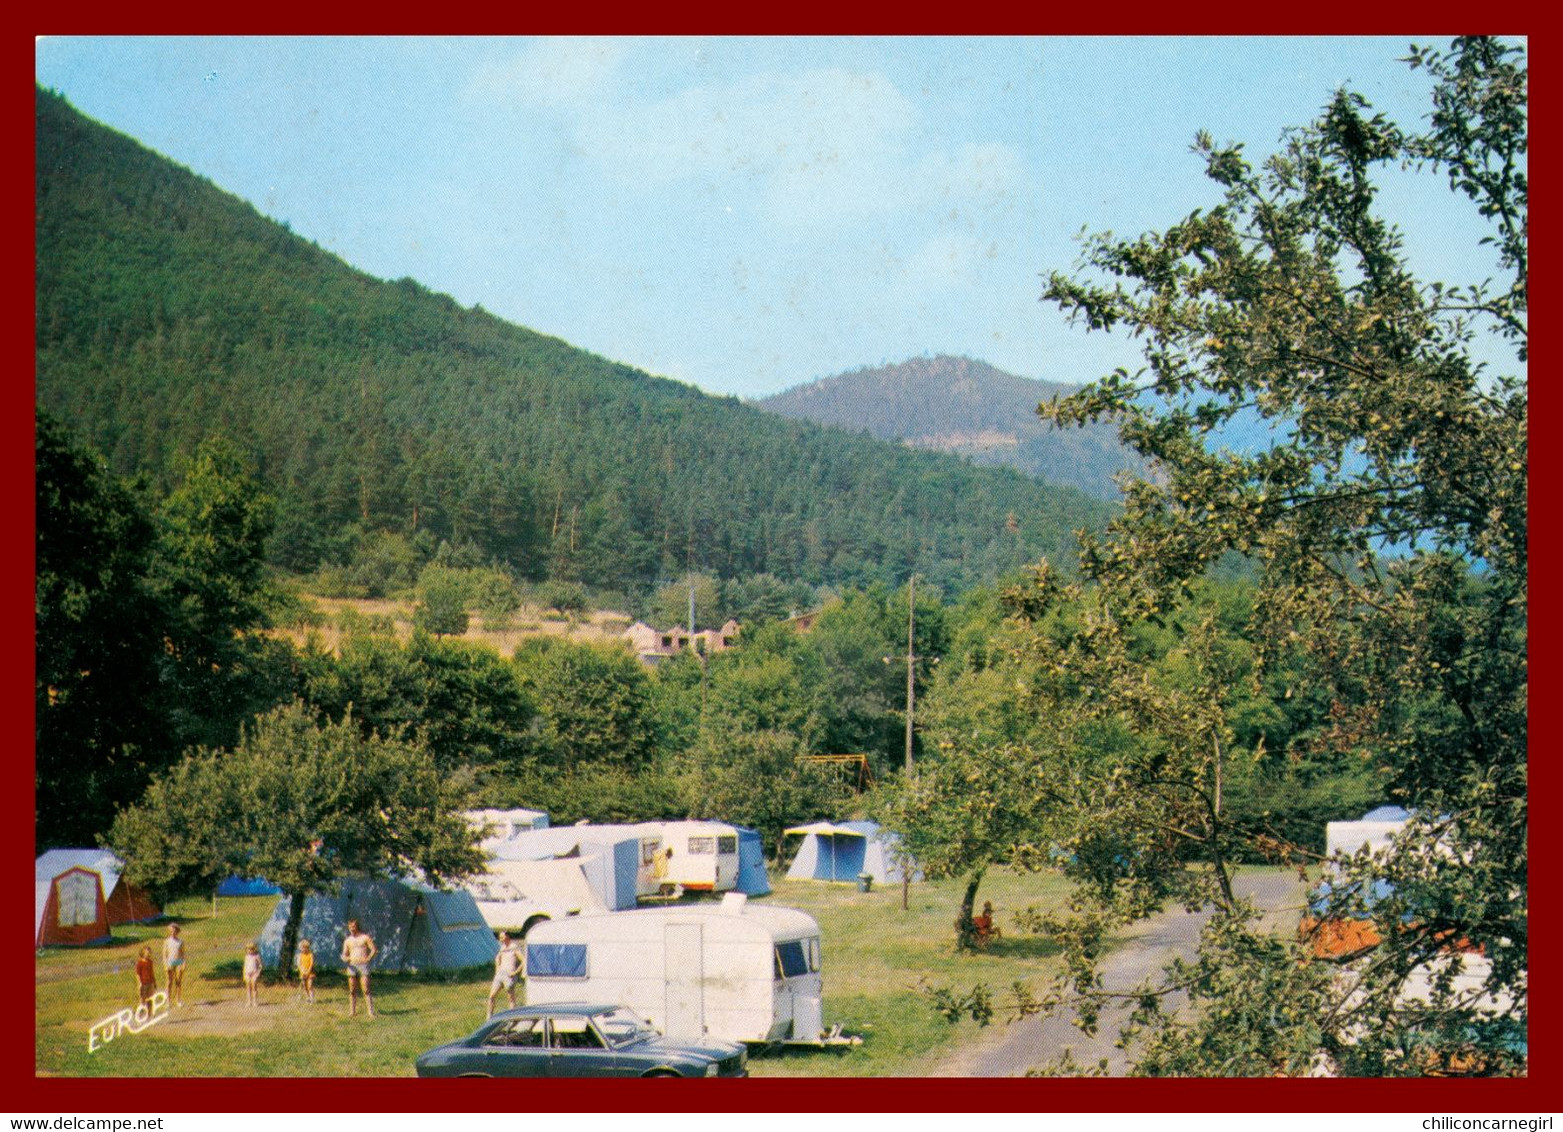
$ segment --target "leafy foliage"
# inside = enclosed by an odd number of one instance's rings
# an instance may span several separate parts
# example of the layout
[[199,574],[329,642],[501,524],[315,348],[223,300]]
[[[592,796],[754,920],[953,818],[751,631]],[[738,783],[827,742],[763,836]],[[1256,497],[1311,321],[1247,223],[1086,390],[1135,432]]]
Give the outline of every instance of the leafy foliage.
[[[1082,274],[1051,276],[1047,296],[1092,329],[1123,325],[1147,341],[1144,374],[1117,373],[1043,410],[1057,422],[1112,418],[1166,478],[1137,485],[1105,538],[1086,538],[1083,562],[1102,586],[1104,618],[1090,636],[1119,642],[1139,617],[1164,619],[1182,608],[1187,582],[1232,550],[1252,556],[1261,569],[1253,632],[1261,666],[1284,660],[1330,699],[1332,718],[1307,736],[1316,752],[1367,748],[1389,769],[1391,795],[1418,812],[1411,833],[1377,874],[1394,886],[1381,953],[1347,983],[1296,972],[1254,932],[1222,883],[1220,838],[1207,840],[1210,882],[1201,890],[1170,882],[1166,895],[1215,897],[1219,912],[1206,936],[1198,1008],[1176,1024],[1148,1007],[1137,1021],[1152,1028],[1146,1071],[1219,1072],[1297,1071],[1312,1053],[1324,1052],[1338,1068],[1418,1073],[1428,1062],[1390,1056],[1414,1032],[1434,1044],[1453,1035],[1483,1035],[1526,1015],[1526,389],[1522,375],[1484,373],[1477,337],[1510,341],[1525,358],[1524,49],[1485,39],[1458,39],[1447,52],[1418,49],[1411,59],[1436,77],[1432,129],[1409,135],[1345,90],[1262,167],[1201,135],[1196,147],[1225,199],[1158,235],[1090,240]],[[1508,286],[1422,284],[1407,267],[1398,232],[1375,213],[1375,172],[1405,164],[1441,169],[1491,223]],[[1197,697],[1171,716],[1141,698],[1136,729],[1169,761],[1225,736],[1232,720],[1204,711]],[[1452,939],[1485,952],[1481,994],[1459,994],[1445,978],[1424,1002],[1406,991],[1413,974],[1439,966]],[[1244,452],[1223,446],[1223,429],[1245,415],[1270,425],[1267,444]],[[1111,695],[1135,694],[1144,676],[1126,652],[1103,673]],[[1115,828],[1149,801],[1144,780],[1112,809]],[[1269,986],[1270,1008],[1261,1025],[1237,999]],[[1196,687],[1219,658],[1208,650],[1195,669]],[[1162,884],[1177,878],[1170,860],[1149,874]],[[1363,860],[1344,866],[1366,880]]]
[[288,969],[305,894],[332,890],[339,879],[351,875],[423,875],[436,884],[480,871],[484,859],[460,810],[467,799],[420,744],[395,735],[365,735],[353,719],[320,722],[304,704],[296,702],[260,716],[232,751],[200,749],[153,778],[143,798],[117,815],[107,842],[127,863],[127,876],[165,897],[209,891],[225,876],[263,877],[295,896],[281,968]]

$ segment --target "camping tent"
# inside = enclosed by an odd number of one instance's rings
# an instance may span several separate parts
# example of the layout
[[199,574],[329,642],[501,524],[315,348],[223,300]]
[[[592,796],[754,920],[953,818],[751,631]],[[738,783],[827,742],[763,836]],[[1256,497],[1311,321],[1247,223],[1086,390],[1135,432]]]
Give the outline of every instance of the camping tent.
[[484,843],[493,859],[520,861],[579,857],[581,869],[604,907],[611,911],[636,908],[639,895],[653,893],[657,890],[650,871],[651,855],[657,845],[645,846],[642,842],[655,841],[655,836],[635,826],[586,824],[521,831],[503,842]]
[[[897,883],[904,879],[894,851],[900,839],[873,822],[866,821],[834,823],[824,821],[785,830],[785,835],[802,835],[804,839],[786,875],[788,879],[805,879],[846,882],[855,882],[860,874],[867,874],[880,883]],[[914,870],[910,879],[920,880],[922,875]]]
[[123,878],[124,864],[114,853],[105,849],[52,849],[39,856],[35,862],[35,881],[40,883],[50,880],[71,868],[83,868],[98,874],[101,880],[107,922],[111,925],[152,920],[161,915],[161,911],[146,890]]
[[217,896],[260,896],[281,894],[283,890],[263,878],[244,878],[237,876],[230,876],[219,883],[215,891]]
[[[499,948],[470,893],[460,890],[445,893],[422,885],[382,878],[350,878],[343,881],[338,894],[316,893],[307,897],[298,938],[310,940],[316,953],[334,961],[346,936],[348,919],[356,919],[373,938],[379,951],[373,967],[378,971],[454,970],[492,962]],[[272,968],[278,964],[291,898],[283,895],[261,934],[259,944],[263,961]]]
[[100,874],[93,870],[75,865],[68,866],[46,879],[35,881],[35,946],[76,946],[109,941],[110,935]]
[[507,841],[521,833],[550,827],[547,812],[520,808],[505,810],[490,809],[466,810],[463,815],[471,825],[478,829],[488,828],[488,834],[480,843],[485,850],[492,850],[496,844]]
[[1390,848],[1393,837],[1403,829],[1410,817],[1409,812],[1398,807],[1384,806],[1371,811],[1358,821],[1330,822],[1326,824],[1326,856],[1333,856],[1338,853],[1349,856],[1366,849],[1375,854],[1385,852]]
[[737,826],[739,842],[739,871],[736,890],[750,896],[766,895],[772,891],[765,864],[763,842],[759,832]]

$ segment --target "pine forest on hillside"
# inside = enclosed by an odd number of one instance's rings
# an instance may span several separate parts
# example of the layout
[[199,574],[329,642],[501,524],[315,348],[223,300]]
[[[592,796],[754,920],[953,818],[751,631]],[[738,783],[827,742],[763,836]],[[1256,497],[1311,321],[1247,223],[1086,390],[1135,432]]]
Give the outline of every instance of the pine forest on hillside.
[[1046,555],[1066,556],[1076,528],[1105,522],[1109,507],[1071,490],[1043,488],[1013,471],[976,469],[948,456],[915,452],[790,421],[610,362],[430,292],[411,279],[385,283],[358,272],[203,180],[77,113],[59,95],[37,95],[37,385],[39,402],[103,453],[114,470],[167,485],[178,460],[217,430],[249,449],[280,506],[271,559],[296,572],[345,555],[344,540],[378,529],[468,546],[523,578],[571,580],[632,594],[692,567],[730,578],[758,573],[835,585],[902,580],[912,571],[960,589]]

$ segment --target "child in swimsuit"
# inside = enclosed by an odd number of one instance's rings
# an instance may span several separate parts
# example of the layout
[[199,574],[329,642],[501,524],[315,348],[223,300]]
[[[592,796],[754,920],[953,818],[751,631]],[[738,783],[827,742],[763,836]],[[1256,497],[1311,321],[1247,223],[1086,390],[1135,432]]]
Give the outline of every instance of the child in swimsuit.
[[262,961],[255,942],[247,945],[244,958],[243,975],[246,991],[246,1004],[250,1006],[258,1006],[258,986],[262,970]]
[[302,994],[306,1002],[313,1004],[315,1000],[314,988],[315,984],[315,958],[310,941],[306,939],[299,942],[296,960]]

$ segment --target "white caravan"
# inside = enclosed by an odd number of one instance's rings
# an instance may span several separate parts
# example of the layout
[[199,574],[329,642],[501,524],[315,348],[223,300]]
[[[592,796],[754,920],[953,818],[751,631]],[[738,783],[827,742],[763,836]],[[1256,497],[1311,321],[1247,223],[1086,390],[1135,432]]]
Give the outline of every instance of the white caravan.
[[665,886],[679,886],[687,890],[727,892],[737,887],[740,865],[738,832],[735,827],[722,823],[698,821],[646,823],[643,828],[656,828],[661,834],[661,849],[655,863],[654,872],[658,881]]
[[797,1041],[813,1044],[832,1039],[822,1035],[822,988],[819,926],[811,916],[795,909],[749,904],[743,894],[729,894],[722,902],[579,916],[538,924],[526,939],[526,983],[528,1004],[589,1001],[622,1004],[646,1016],[669,1038],[681,1040],[702,1037],[750,1042]]

